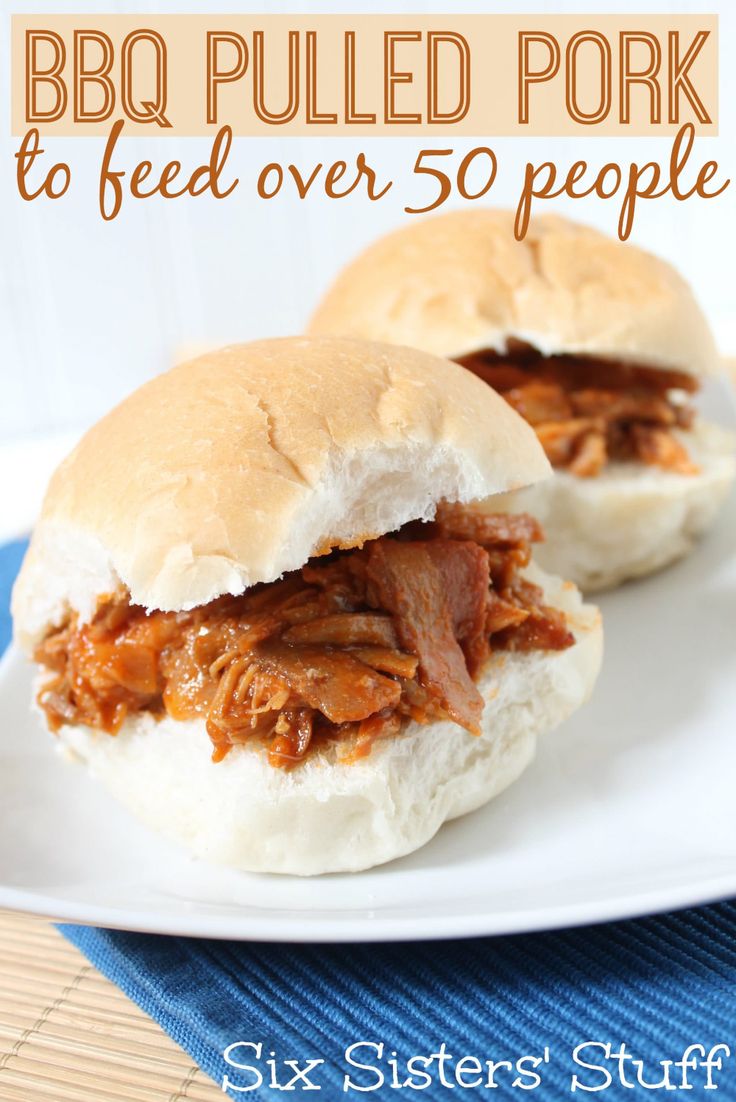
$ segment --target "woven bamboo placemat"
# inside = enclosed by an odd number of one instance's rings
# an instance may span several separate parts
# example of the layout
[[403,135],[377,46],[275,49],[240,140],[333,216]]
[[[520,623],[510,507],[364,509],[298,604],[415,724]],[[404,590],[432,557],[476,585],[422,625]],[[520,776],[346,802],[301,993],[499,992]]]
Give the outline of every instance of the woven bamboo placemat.
[[222,1092],[162,1030],[105,978],[45,920],[40,918],[0,911],[0,1101],[5,1102],[35,1102],[42,1099],[52,1102],[212,1102],[223,1097]]

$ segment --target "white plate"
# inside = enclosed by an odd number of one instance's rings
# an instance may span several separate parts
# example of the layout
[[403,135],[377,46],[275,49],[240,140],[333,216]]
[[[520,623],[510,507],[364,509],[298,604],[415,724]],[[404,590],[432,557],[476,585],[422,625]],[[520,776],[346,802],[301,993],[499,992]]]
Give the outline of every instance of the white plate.
[[630,585],[602,599],[606,630],[606,661],[593,701],[541,744],[536,762],[515,786],[482,810],[444,827],[435,839],[418,853],[367,873],[305,880],[240,874],[194,862],[132,821],[84,772],[55,754],[51,738],[29,709],[31,670],[13,651],[0,667],[0,905],[104,926],[210,937],[305,941],[389,940],[519,932],[611,919],[700,903],[736,894],[736,694],[736,501],[732,499],[714,532],[689,559],[645,582]]

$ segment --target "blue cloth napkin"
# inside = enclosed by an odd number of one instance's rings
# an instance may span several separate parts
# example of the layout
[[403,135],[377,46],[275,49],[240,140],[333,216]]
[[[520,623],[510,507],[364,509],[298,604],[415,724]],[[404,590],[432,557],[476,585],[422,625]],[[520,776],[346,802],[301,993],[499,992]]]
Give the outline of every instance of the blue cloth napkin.
[[[162,1026],[232,1098],[274,1099],[314,1096],[311,1088],[320,1087],[324,1098],[457,1099],[461,1097],[536,1098],[542,1102],[593,1095],[610,1100],[671,1096],[687,1082],[689,1099],[736,1099],[736,904],[724,903],[669,915],[549,934],[400,945],[302,946],[234,943],[146,935],[67,925],[60,930],[105,974]],[[0,646],[8,640],[7,595],[23,549],[19,543],[0,548]],[[488,1061],[510,1061],[494,1072],[495,1094],[489,1086]]]
[[12,585],[19,569],[27,546],[27,540],[18,540],[0,545],[0,656],[11,641],[12,627],[9,604]]

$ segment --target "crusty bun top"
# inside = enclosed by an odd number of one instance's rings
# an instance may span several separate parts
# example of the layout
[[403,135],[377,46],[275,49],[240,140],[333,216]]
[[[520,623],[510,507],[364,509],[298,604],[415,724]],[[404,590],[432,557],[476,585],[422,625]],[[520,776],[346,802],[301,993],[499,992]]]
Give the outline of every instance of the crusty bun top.
[[31,545],[12,596],[17,639],[27,648],[72,607],[83,617],[91,616],[97,597],[123,582],[135,603],[150,608],[179,611],[275,578],[334,546],[350,546],[392,530],[411,519],[432,517],[438,500],[471,501],[537,481],[551,471],[533,430],[488,387],[459,366],[411,349],[331,338],[290,338],[227,347],[176,367],[144,385],[93,427],[54,474]]
[[486,348],[503,351],[510,337],[530,343],[546,355],[566,353],[632,361],[698,374],[711,374],[719,368],[712,333],[688,285],[668,263],[634,246],[622,243],[584,225],[551,214],[534,218],[523,242],[514,240],[512,212],[475,208],[419,220],[377,241],[343,270],[313,316],[309,331],[412,345],[435,354],[453,357]]

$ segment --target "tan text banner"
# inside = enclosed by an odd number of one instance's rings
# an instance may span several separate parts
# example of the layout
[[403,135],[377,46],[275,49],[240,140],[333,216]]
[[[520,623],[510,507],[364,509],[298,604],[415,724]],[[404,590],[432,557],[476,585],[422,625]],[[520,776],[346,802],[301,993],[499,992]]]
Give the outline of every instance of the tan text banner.
[[488,135],[673,134],[685,123],[693,123],[699,133],[716,134],[718,117],[718,21],[715,15],[350,15],[14,15],[12,22],[12,129],[18,135],[35,126],[45,135],[107,134],[114,119],[124,118],[126,133],[208,135],[228,124],[236,135],[386,135],[443,134]]

